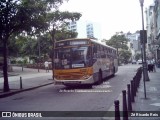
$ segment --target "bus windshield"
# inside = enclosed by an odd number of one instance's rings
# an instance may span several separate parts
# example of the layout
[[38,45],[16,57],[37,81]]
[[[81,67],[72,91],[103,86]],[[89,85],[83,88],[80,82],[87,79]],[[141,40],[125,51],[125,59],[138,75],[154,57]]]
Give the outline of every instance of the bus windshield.
[[86,60],[87,62],[86,58],[88,49],[88,47],[84,46],[86,47],[82,46],[84,47],[79,47],[65,48],[57,49],[55,53],[55,68],[58,69],[66,69],[75,68],[86,67]]

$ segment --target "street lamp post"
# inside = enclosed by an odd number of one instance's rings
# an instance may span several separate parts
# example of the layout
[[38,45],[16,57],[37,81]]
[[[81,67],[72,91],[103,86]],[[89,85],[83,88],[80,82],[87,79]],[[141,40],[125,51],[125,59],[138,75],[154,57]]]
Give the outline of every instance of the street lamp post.
[[142,29],[143,33],[142,31],[143,38],[142,36],[143,39],[141,40],[142,42],[141,41],[142,47],[143,61],[143,65],[142,63],[143,67],[143,74],[144,88],[144,94],[146,99],[146,90],[145,81],[149,81],[148,73],[147,68],[146,57],[145,44],[145,40],[144,27],[144,23],[143,10],[143,6],[144,0],[139,0],[141,8],[142,16]]
[[40,50],[40,37],[38,40],[38,71],[39,73],[40,65],[40,53],[41,55]]

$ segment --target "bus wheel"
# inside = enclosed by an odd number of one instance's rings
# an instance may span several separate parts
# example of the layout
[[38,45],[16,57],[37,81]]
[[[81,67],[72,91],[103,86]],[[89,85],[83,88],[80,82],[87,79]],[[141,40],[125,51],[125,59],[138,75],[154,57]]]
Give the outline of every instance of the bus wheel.
[[102,77],[102,71],[100,70],[98,74],[98,80],[97,84],[99,85],[100,84],[103,82]]
[[92,84],[83,84],[85,85],[80,85],[83,87],[89,89],[87,88],[91,89],[92,88]]
[[112,76],[115,76],[115,67],[113,68],[113,72]]

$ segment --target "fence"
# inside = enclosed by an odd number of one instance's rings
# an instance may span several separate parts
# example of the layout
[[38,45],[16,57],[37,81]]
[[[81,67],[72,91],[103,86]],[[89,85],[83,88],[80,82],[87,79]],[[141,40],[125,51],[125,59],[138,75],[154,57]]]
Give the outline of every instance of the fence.
[[[136,75],[132,78],[134,79],[130,81],[130,84],[127,84],[127,91],[125,90],[122,91],[122,108],[123,106],[122,110],[122,114],[123,120],[128,120],[128,116],[131,111],[132,113],[132,103],[135,102],[134,96],[135,97],[138,90],[139,84],[140,86],[140,82],[142,75],[142,68],[140,68],[142,67],[138,68]],[[115,106],[115,120],[120,120],[120,115],[119,104],[119,100],[115,100],[114,102]]]

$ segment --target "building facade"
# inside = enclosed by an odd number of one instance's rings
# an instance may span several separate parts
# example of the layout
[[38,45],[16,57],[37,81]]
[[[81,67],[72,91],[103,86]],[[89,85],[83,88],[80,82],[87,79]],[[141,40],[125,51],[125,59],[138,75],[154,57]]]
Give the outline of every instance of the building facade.
[[87,38],[94,38],[94,31],[93,24],[92,23],[88,23],[86,26]]
[[137,54],[141,54],[140,38],[140,32],[138,31],[134,32],[136,33],[131,33],[129,32],[126,34],[125,35],[128,40],[129,38],[128,46],[132,54],[132,58],[130,59],[135,60],[136,53]]
[[160,59],[160,0],[154,0],[154,3],[147,8],[146,11],[146,21],[147,37],[147,48],[146,46],[147,50],[146,49],[147,54],[146,52],[148,58],[150,59],[154,58],[156,61]]
[[99,24],[92,22],[84,21],[80,21],[80,20],[78,21],[70,22],[68,26],[68,30],[70,30],[74,32],[77,32],[78,34],[77,38],[90,38],[97,39],[101,39],[101,28]]
[[78,34],[77,38],[86,38],[86,23],[81,21],[71,21],[69,24],[67,29],[72,31],[73,32],[77,32]]

